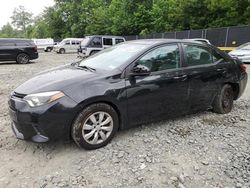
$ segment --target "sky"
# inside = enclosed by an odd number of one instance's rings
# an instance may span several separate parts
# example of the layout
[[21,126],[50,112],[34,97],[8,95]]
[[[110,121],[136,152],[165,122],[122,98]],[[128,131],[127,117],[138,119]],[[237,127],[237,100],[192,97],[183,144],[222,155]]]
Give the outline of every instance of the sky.
[[8,22],[11,22],[10,16],[11,17],[14,10],[14,9],[20,5],[24,6],[28,11],[32,12],[35,16],[42,12],[44,9],[46,7],[54,5],[54,0],[3,0],[1,1],[0,12],[0,28]]

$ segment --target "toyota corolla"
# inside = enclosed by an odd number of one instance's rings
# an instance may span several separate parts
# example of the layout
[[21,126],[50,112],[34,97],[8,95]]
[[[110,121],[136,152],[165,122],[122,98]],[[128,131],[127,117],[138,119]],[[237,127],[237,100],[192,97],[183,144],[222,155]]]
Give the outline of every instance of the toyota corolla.
[[98,53],[88,58],[78,62],[58,67],[39,74],[16,88],[11,94],[9,102],[9,109],[12,122],[12,128],[17,138],[39,142],[46,142],[58,139],[73,139],[78,146],[87,149],[95,149],[106,145],[114,136],[118,130],[126,129],[136,125],[171,118],[209,109],[221,114],[229,113],[233,107],[233,102],[241,96],[247,84],[246,66],[241,62],[233,58],[210,45],[192,41],[159,39],[160,40],[139,40],[122,43]]

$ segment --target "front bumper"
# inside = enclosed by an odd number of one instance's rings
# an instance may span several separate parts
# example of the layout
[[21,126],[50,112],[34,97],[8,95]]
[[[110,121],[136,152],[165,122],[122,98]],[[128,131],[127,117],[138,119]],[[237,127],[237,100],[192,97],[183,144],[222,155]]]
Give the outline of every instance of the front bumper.
[[57,139],[70,140],[70,131],[71,125],[78,111],[77,107],[77,103],[68,97],[66,96],[52,103],[45,105],[33,108],[29,107],[29,106],[25,101],[20,98],[13,96],[10,97],[9,104],[9,111],[10,117],[12,121],[12,129],[15,135],[19,139],[26,140],[30,140],[36,142],[42,143],[43,142],[47,142],[51,140],[59,140]]

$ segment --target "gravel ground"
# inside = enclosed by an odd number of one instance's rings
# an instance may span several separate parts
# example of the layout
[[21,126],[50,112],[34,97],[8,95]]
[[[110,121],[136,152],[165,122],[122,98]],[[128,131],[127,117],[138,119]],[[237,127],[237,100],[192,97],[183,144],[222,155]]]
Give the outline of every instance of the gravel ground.
[[[39,144],[23,141],[19,141],[14,137],[10,127],[10,122],[7,103],[9,94],[14,88],[35,74],[43,70],[67,63],[76,59],[76,54],[61,55],[50,53],[41,53],[39,59],[28,65],[19,65],[12,63],[0,63],[0,70],[0,124],[0,187],[70,187],[171,187],[187,188],[212,187],[250,187],[250,83],[245,93],[235,104],[234,110],[230,114],[220,115],[209,112],[205,112],[170,120],[142,126],[128,130],[119,132],[108,146],[94,151],[88,151],[80,149],[73,143],[64,143],[60,142],[47,144]],[[250,71],[250,65],[247,70]]]

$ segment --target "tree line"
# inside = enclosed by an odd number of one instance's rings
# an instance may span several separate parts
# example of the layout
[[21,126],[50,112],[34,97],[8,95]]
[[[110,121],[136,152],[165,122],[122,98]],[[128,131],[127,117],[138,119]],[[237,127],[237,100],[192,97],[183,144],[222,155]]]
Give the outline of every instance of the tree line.
[[99,34],[126,35],[145,35],[150,33],[196,29],[242,25],[250,25],[250,0],[55,0],[55,5],[51,7],[47,7],[39,16],[35,17],[21,6],[15,9],[11,18],[12,22],[3,26],[0,31],[0,37],[17,37],[40,38],[46,38],[50,37],[56,39],[68,37],[82,37],[86,35]]

